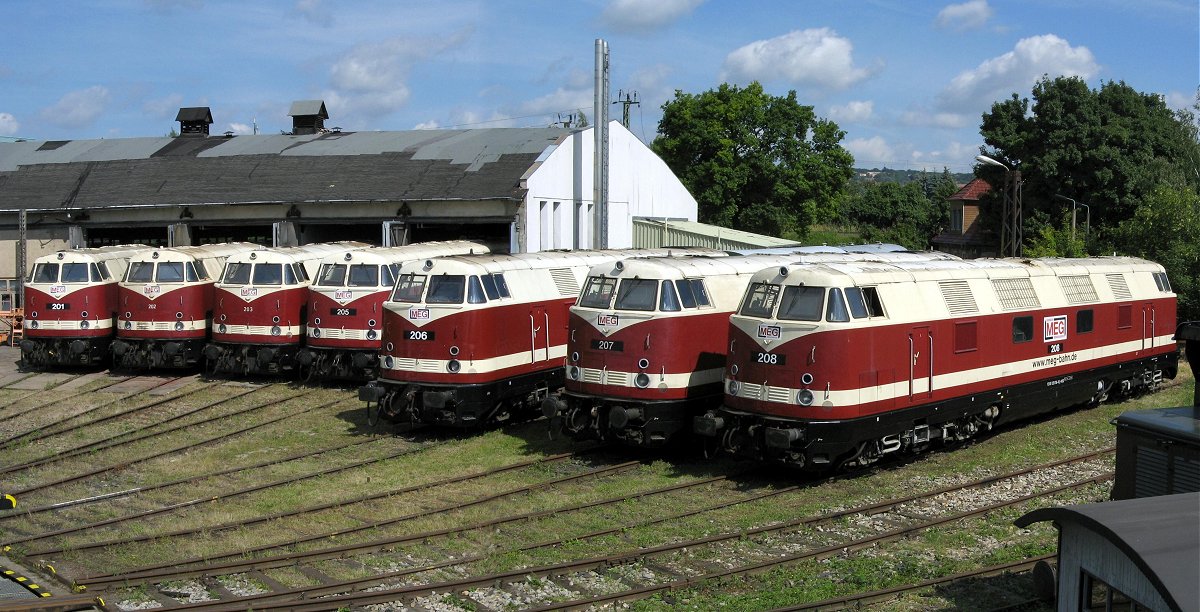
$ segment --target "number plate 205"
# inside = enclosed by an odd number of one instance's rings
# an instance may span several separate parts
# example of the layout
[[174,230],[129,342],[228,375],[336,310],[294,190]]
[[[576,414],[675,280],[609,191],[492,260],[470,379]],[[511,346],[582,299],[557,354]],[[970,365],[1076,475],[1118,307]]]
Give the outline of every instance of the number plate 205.
[[753,355],[753,359],[754,363],[770,365],[776,365],[781,366],[786,364],[786,355],[773,353],[761,352],[755,352]]

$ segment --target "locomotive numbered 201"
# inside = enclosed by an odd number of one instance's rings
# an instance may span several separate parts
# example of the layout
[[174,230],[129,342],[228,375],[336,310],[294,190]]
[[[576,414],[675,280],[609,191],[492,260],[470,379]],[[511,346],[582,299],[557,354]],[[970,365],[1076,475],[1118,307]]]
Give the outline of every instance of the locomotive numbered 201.
[[723,407],[694,418],[694,431],[713,440],[726,451],[814,470],[869,464],[888,454],[918,451],[937,441],[963,440],[999,424],[1045,412],[1148,390],[1176,374],[1178,352],[1172,339],[1177,301],[1161,265],[1135,258],[1109,257],[1080,259],[987,260],[892,263],[835,263],[767,269],[754,276],[737,312],[731,316]]

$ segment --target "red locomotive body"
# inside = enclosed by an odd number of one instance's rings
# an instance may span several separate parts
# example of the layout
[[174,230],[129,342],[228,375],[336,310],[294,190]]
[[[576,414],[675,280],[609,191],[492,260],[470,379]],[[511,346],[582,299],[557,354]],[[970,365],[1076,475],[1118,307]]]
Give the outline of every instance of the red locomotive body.
[[536,416],[538,404],[563,383],[563,358],[566,353],[568,312],[578,295],[588,269],[593,265],[638,255],[666,254],[667,250],[549,252],[483,257],[448,257],[404,265],[391,300],[385,306],[384,348],[379,380],[360,389],[360,399],[378,403],[382,416],[395,421],[432,423],[456,427],[477,426]]
[[59,365],[90,365],[105,362],[114,333],[114,319],[117,312],[117,283],[127,268],[129,258],[149,248],[141,245],[115,246],[61,251],[38,258],[25,285],[25,316],[21,346],[23,366],[32,367]]
[[293,367],[295,356],[305,337],[310,279],[315,276],[321,258],[333,253],[343,253],[368,248],[368,244],[343,242],[257,250],[232,256],[227,260],[220,280],[215,283],[212,342],[203,349],[210,368],[213,372],[258,373],[273,373]]
[[962,440],[1003,423],[1054,410],[1148,390],[1176,374],[1178,354],[1171,336],[1175,327],[1175,298],[1161,265],[1132,258],[1093,258],[1089,259],[1001,260],[881,264],[847,263],[763,270],[752,280],[737,314],[730,317],[730,347],[726,370],[724,407],[694,419],[695,432],[716,438],[724,449],[815,470],[869,464],[890,453],[921,450],[934,441]]
[[118,289],[117,339],[112,344],[114,364],[122,368],[190,367],[198,364],[208,337],[213,308],[213,284],[229,256],[261,248],[248,242],[154,249],[131,259],[129,268]]
[[295,359],[307,378],[336,378],[362,380],[372,380],[377,374],[383,318],[383,304],[392,289],[399,266],[404,262],[448,255],[489,253],[488,247],[483,243],[468,241],[437,241],[401,246],[348,251],[328,256],[322,260],[316,277],[309,287],[306,347],[299,350]]

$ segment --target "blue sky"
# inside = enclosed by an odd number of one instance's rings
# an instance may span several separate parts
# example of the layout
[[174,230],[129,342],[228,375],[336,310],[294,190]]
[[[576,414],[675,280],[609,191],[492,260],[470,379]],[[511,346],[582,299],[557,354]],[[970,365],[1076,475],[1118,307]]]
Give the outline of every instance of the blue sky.
[[331,116],[327,125],[350,130],[544,126],[579,108],[592,118],[594,41],[603,37],[610,47],[611,91],[636,91],[642,104],[631,108],[630,129],[645,141],[653,140],[662,105],[678,90],[696,94],[727,82],[743,86],[758,79],[772,95],[796,90],[800,101],[847,132],[843,145],[855,155],[856,166],[968,171],[980,144],[980,114],[1015,92],[1025,98],[1042,74],[1081,76],[1094,88],[1107,81],[1123,81],[1140,91],[1161,94],[1174,109],[1192,106],[1200,80],[1200,11],[1196,0],[971,0],[963,2],[904,0],[436,0],[72,0],[3,0],[4,36],[0,43],[0,136],[52,139],[158,136],[170,132],[180,106],[211,106],[214,133],[290,130],[289,107],[293,100],[324,99]]

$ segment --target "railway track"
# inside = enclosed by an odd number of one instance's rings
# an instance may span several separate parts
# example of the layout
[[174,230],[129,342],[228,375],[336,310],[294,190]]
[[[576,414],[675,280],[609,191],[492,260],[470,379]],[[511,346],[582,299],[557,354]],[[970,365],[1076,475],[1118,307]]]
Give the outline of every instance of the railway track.
[[[486,606],[490,600],[486,591],[501,583],[514,590],[534,576],[558,586],[558,598],[544,604],[545,608],[578,607],[638,599],[724,577],[764,571],[778,565],[829,556],[906,537],[924,530],[974,517],[1042,497],[1103,481],[1111,476],[1106,471],[1050,490],[1029,492],[1001,502],[934,516],[909,511],[908,525],[853,537],[837,535],[828,542],[812,535],[838,532],[812,529],[854,517],[872,517],[887,513],[893,522],[898,508],[911,508],[941,496],[1017,481],[1026,474],[1095,460],[1113,451],[1107,449],[1069,459],[917,494],[803,518],[781,524],[766,525],[596,557],[490,573],[472,574],[470,568],[500,551],[415,563],[411,567],[349,580],[336,580],[316,569],[302,572],[316,583],[293,589],[267,577],[263,571],[326,559],[344,559],[405,544],[496,529],[500,524],[532,521],[603,504],[621,505],[634,497],[668,494],[673,487],[635,493],[571,507],[500,517],[480,523],[362,543],[218,564],[200,559],[184,561],[173,568],[143,569],[118,575],[96,576],[76,581],[91,592],[138,584],[147,591],[193,578],[214,600],[167,607],[171,609],[315,609],[397,601],[420,606],[420,598],[435,592],[467,593],[466,597]],[[507,553],[560,549],[566,544],[654,526],[789,493],[802,486],[748,493],[740,498],[566,537],[528,543]],[[582,597],[585,574],[618,567],[651,567],[652,581],[643,573],[636,585]],[[715,568],[710,561],[696,561],[695,550],[759,541],[768,538],[753,555],[743,550],[725,556],[755,560],[751,563]],[[267,587],[266,592],[232,598],[218,576],[248,575]],[[713,486],[726,477],[714,477],[685,486]],[[783,542],[783,534],[802,534],[799,541]],[[161,592],[154,598],[165,605],[170,596]],[[276,547],[261,547],[243,554],[258,554]],[[446,580],[445,572],[467,575]],[[563,598],[562,590],[571,590],[575,597]],[[404,586],[388,588],[399,581],[408,581]],[[418,578],[440,573],[441,578]],[[329,539],[328,533],[311,540]]]

